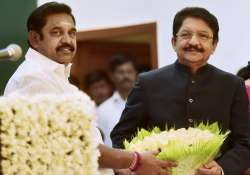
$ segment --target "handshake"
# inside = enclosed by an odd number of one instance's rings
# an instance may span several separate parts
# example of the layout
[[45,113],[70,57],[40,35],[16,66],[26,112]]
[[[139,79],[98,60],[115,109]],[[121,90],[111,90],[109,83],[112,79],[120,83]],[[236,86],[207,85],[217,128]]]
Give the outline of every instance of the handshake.
[[131,162],[128,168],[126,169],[116,169],[115,172],[116,175],[170,175],[170,170],[172,167],[176,167],[178,165],[174,162],[170,161],[165,161],[157,159],[156,156],[158,153],[158,151],[149,151],[151,152],[147,152],[139,154],[138,152],[130,153],[132,156]]

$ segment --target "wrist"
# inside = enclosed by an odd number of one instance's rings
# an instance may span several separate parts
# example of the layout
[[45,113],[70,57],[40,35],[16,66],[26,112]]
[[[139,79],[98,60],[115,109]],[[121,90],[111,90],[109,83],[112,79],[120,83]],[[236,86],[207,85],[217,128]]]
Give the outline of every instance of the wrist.
[[141,156],[138,152],[134,152],[133,155],[133,160],[130,165],[129,168],[129,170],[133,172],[137,170],[140,165],[141,161]]

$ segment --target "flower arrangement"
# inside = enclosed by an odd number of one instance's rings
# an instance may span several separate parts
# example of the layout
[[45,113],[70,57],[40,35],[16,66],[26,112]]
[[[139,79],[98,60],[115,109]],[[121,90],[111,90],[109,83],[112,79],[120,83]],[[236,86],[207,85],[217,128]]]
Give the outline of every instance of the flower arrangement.
[[173,129],[162,131],[161,132],[159,128],[155,127],[152,131],[148,131],[142,128],[133,139],[129,142],[125,140],[124,144],[126,149],[132,151],[136,151],[140,152],[154,150],[161,150],[157,156],[160,160],[168,160],[177,162],[177,167],[175,167],[170,170],[172,175],[193,175],[196,169],[215,158],[221,146],[229,133],[229,131],[222,133],[217,123],[209,124],[200,123],[194,127],[189,127],[188,129],[182,128],[177,130]]
[[78,96],[56,96],[52,95],[40,96],[29,98],[18,95],[14,95],[0,98],[0,119],[1,125],[0,129],[1,147],[1,174],[8,175],[18,174],[23,175],[95,175],[99,174],[98,169],[98,158],[100,154],[97,148],[99,142],[93,137],[95,130],[93,123],[94,114],[93,116],[94,103],[86,95]]

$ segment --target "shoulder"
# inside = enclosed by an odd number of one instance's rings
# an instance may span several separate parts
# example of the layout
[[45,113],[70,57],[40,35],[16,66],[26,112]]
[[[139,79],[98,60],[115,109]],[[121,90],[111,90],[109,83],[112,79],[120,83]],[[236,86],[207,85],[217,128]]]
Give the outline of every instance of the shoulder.
[[110,115],[113,115],[113,111],[114,107],[112,102],[111,97],[110,98],[103,102],[103,103],[96,107],[97,120],[99,124],[102,123],[110,118]]
[[11,77],[10,80],[20,81],[24,81],[28,78],[30,78],[37,79],[42,77],[43,75],[43,74],[40,67],[38,65],[34,64],[31,64],[33,63],[26,60],[22,62],[18,67],[14,73]]
[[214,75],[214,77],[223,83],[236,84],[240,84],[244,83],[244,80],[240,77],[237,76],[233,74],[222,70],[214,66],[210,65],[208,65],[212,68],[210,69],[213,69]]
[[111,97],[106,100],[97,107],[97,112],[101,114],[105,111],[108,111],[112,109],[113,105],[113,94]]
[[[43,80],[42,76],[38,76],[42,73],[38,73],[39,71],[39,69],[34,67],[27,66],[27,64],[25,61],[21,64],[20,64],[16,71],[14,73],[8,81],[4,92],[5,95],[10,93],[14,91],[16,91],[25,87],[29,87],[31,83],[32,84],[34,83],[36,84],[40,82],[43,82]],[[33,70],[35,71],[32,71]]]
[[143,80],[147,81],[151,81],[154,80],[168,76],[169,76],[174,72],[175,68],[174,64],[170,64],[170,65],[165,66],[161,68],[146,72],[139,74],[138,79],[143,81]]

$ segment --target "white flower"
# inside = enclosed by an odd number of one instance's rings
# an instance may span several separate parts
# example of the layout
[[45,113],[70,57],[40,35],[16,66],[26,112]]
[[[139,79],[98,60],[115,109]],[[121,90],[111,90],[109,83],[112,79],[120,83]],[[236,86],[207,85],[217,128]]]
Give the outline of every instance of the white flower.
[[173,175],[181,175],[186,174],[193,175],[196,169],[210,160],[214,159],[222,144],[229,132],[223,134],[221,133],[217,123],[204,125],[202,122],[196,129],[191,127],[187,129],[182,128],[175,130],[173,129],[160,132],[158,128],[155,128],[151,131],[142,130],[138,132],[137,136],[133,138],[131,142],[125,141],[125,147],[127,150],[134,151],[142,152],[152,150],[162,150],[157,156],[159,159],[177,161],[179,166],[172,168],[171,173]]
[[28,175],[64,175],[98,175],[98,158],[100,154],[97,148],[98,143],[93,136],[95,131],[93,122],[95,118],[94,113],[94,104],[89,97],[81,93],[80,94],[61,96],[50,95],[44,96],[36,96],[32,98],[27,98],[16,94],[11,96],[0,98],[0,117],[1,123],[0,134],[2,147],[1,155],[3,158],[1,162],[2,170],[3,175],[13,174]]

